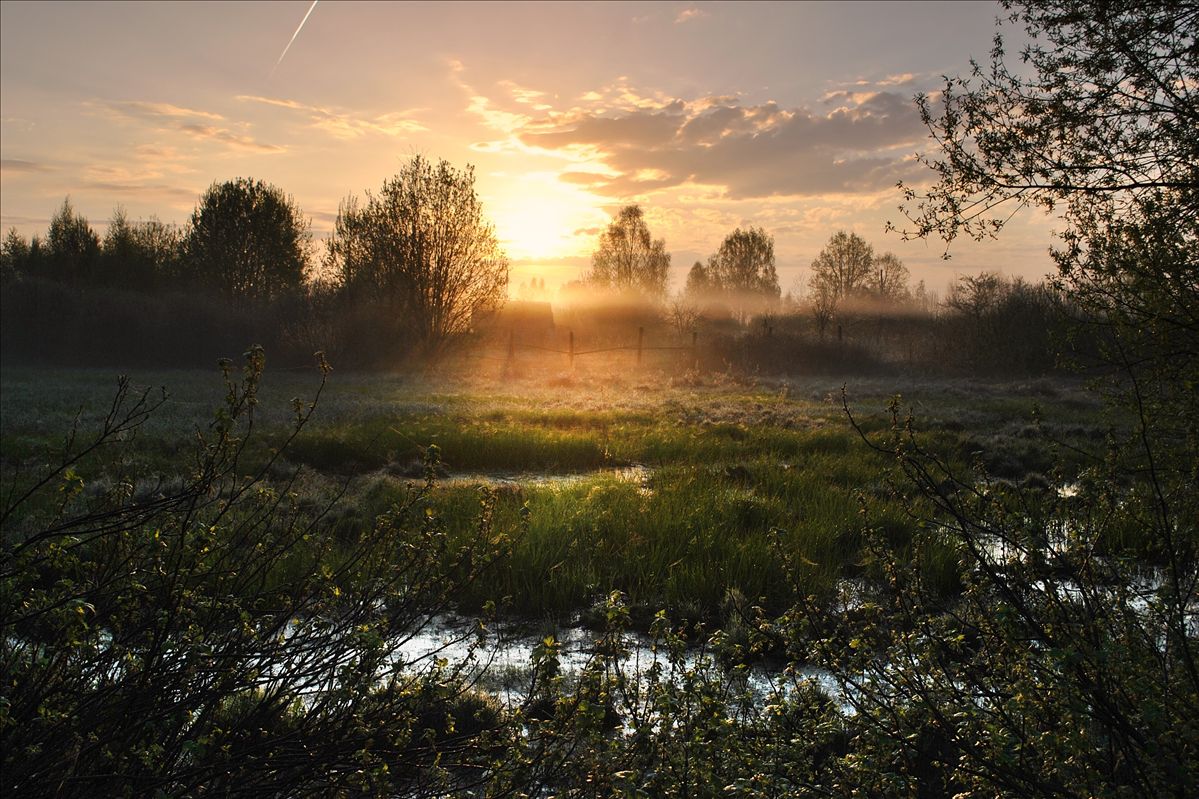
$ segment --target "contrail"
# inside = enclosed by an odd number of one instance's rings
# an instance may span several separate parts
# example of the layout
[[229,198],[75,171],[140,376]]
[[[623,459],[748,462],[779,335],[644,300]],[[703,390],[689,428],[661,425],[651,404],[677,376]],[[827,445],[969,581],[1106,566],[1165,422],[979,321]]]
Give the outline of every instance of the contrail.
[[311,14],[318,4],[319,0],[314,0],[279,57],[270,74],[273,77],[274,72],[282,61],[304,26]]

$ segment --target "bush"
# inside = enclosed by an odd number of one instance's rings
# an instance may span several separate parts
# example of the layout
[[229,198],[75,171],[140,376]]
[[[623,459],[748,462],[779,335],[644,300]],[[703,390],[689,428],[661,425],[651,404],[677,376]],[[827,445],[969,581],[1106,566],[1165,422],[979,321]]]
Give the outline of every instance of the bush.
[[[473,704],[463,675],[443,663],[404,663],[397,653],[405,641],[505,551],[505,541],[493,532],[486,504],[475,536],[453,544],[427,509],[428,486],[411,491],[394,508],[346,539],[324,521],[341,494],[312,510],[293,493],[295,474],[273,483],[279,453],[256,466],[246,461],[263,362],[260,350],[252,350],[240,380],[226,368],[227,399],[178,473],[148,488],[138,475],[122,474],[93,490],[86,489],[91,476],[119,468],[122,446],[164,401],[146,394],[135,397],[124,379],[98,433],[72,431],[56,466],[31,476],[17,474],[0,520],[3,552],[0,574],[0,686],[0,740],[5,788],[14,795],[341,795],[349,792],[394,795],[396,787],[418,779],[436,781],[486,758],[480,742],[501,718]],[[295,438],[316,406],[296,401]]]

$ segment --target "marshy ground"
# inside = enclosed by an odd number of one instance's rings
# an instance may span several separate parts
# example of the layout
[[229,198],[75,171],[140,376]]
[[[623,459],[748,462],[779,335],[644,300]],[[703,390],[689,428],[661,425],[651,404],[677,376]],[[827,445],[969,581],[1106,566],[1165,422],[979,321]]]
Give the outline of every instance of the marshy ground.
[[[894,548],[907,547],[914,530],[913,503],[889,458],[868,448],[842,407],[842,390],[855,419],[868,434],[887,435],[893,397],[911,415],[924,443],[964,471],[979,464],[990,478],[1047,488],[1072,480],[1070,448],[1100,449],[1106,430],[1098,399],[1080,383],[1055,379],[997,382],[958,379],[850,378],[743,379],[727,375],[597,370],[535,376],[331,374],[312,421],[270,471],[277,484],[300,472],[290,489],[300,505],[315,509],[344,489],[328,519],[349,537],[424,484],[427,449],[436,444],[440,457],[428,511],[442,520],[450,536],[468,536],[476,528],[483,500],[493,501],[493,528],[511,538],[511,556],[459,596],[459,610],[469,613],[491,599],[515,618],[579,621],[611,590],[623,590],[632,608],[647,617],[660,607],[681,618],[719,618],[733,595],[774,610],[786,606],[799,590],[816,595],[863,573],[862,543],[865,526],[881,529]],[[82,437],[108,410],[116,383],[111,370],[4,369],[0,430],[6,486],[52,461],[77,416]],[[208,425],[225,392],[220,373],[216,371],[137,372],[129,377],[143,389],[166,388],[170,397],[115,459],[99,458],[78,468],[85,494],[131,476],[150,485],[179,475],[198,429]],[[247,470],[284,439],[294,417],[292,398],[311,399],[320,382],[317,372],[268,370],[262,382]],[[931,555],[924,549],[929,574],[953,591],[956,562],[953,550]]]

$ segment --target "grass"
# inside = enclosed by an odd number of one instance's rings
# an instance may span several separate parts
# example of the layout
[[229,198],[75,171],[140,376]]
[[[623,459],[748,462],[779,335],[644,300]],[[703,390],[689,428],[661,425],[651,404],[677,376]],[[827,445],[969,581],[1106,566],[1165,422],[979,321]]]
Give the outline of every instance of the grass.
[[[497,528],[514,533],[512,557],[459,599],[464,610],[495,598],[524,618],[581,614],[613,588],[626,592],[632,605],[648,613],[665,606],[677,616],[712,617],[731,588],[769,607],[783,607],[798,590],[819,595],[862,570],[862,526],[882,527],[892,545],[907,551],[915,528],[904,511],[906,500],[889,490],[889,460],[864,445],[840,408],[841,382],[815,379],[745,383],[717,376],[683,382],[652,372],[628,375],[595,373],[567,379],[501,381],[486,375],[439,381],[422,377],[334,374],[309,428],[286,452],[280,478],[298,465],[306,472],[295,488],[315,506],[344,480],[350,487],[333,520],[348,538],[403,496],[422,474],[421,459],[429,444],[437,444],[448,477],[433,492],[432,507],[452,536],[466,536],[480,513],[481,485],[495,490]],[[1034,405],[1050,433],[1082,444],[1103,436],[1096,406],[1078,386],[1039,380],[1036,384],[864,379],[844,387],[863,427],[876,432],[888,427],[887,402],[899,392],[934,446],[963,466],[981,455],[994,475],[1014,480],[1047,469],[1052,449],[1032,422]],[[111,399],[114,376],[91,370],[4,370],[0,402],[4,481],[47,460],[78,413],[82,430],[95,423]],[[217,373],[169,372],[134,375],[135,384],[170,387],[171,397],[127,449],[121,467],[149,476],[176,473],[196,429],[205,427],[223,392]],[[262,387],[257,423],[262,435],[249,453],[248,468],[281,440],[289,428],[291,397],[312,395],[316,374],[267,371]],[[929,545],[916,555],[947,592],[957,583],[952,554]],[[84,482],[107,480],[110,463],[80,473]],[[789,576],[782,555],[799,570]],[[640,472],[614,469],[639,464]]]

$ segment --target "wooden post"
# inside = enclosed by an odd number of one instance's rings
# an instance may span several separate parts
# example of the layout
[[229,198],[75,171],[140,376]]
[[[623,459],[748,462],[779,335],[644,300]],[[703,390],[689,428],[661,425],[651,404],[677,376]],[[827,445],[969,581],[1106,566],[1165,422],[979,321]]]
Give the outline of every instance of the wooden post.
[[570,369],[573,371],[575,363],[575,347],[573,329],[569,333],[569,361]]
[[510,329],[507,357],[507,368],[510,370],[514,368],[515,352],[514,330]]
[[697,373],[699,369],[699,360],[697,342],[697,331],[692,330],[692,336],[691,351],[692,355],[693,367]]
[[642,363],[644,328],[639,326],[637,350],[637,364],[639,367]]
[[842,342],[843,338],[843,334],[842,325],[838,324],[837,328],[837,332],[838,342]]

